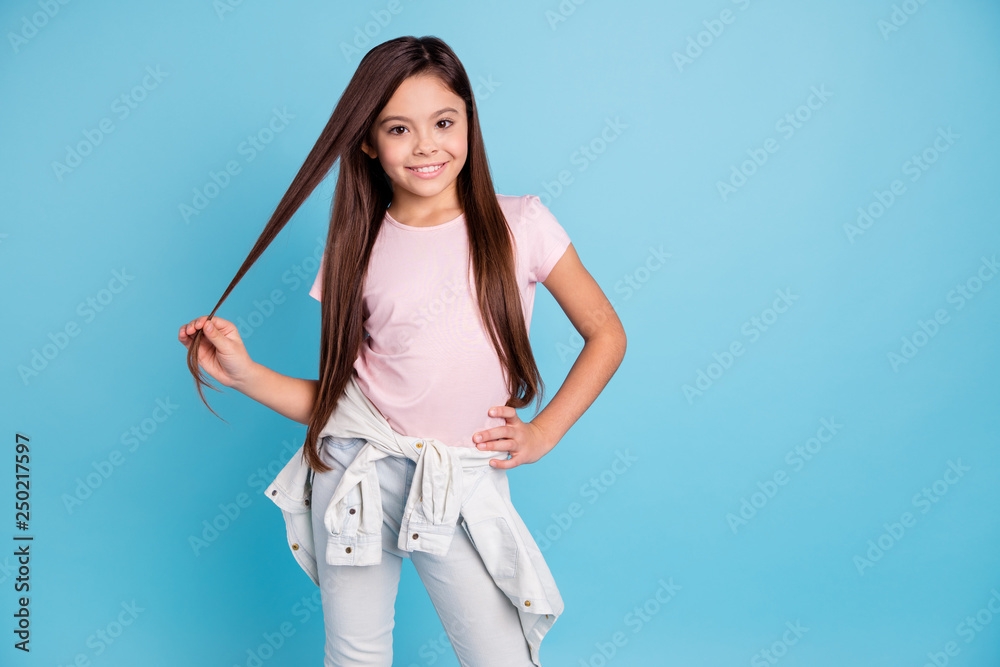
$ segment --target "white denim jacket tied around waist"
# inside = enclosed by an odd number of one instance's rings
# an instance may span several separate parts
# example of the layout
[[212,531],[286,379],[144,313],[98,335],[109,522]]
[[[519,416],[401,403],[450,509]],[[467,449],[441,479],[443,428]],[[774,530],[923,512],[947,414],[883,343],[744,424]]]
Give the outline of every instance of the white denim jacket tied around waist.
[[[430,438],[405,436],[395,431],[362,391],[353,375],[318,440],[328,437],[359,438],[366,442],[343,474],[323,515],[328,535],[314,536],[310,503],[313,471],[303,459],[301,446],[264,492],[281,509],[286,525],[288,543],[295,559],[315,584],[319,585],[314,538],[327,539],[326,559],[329,564],[362,566],[381,563],[383,513],[376,461],[388,456],[405,457],[416,463],[399,530],[398,548],[405,551],[423,551],[438,555],[446,555],[458,522],[464,527],[494,581],[517,608],[534,665],[540,665],[538,653],[541,640],[564,609],[563,601],[539,548],[511,502],[505,469],[489,466],[490,459],[506,459],[507,452],[482,451],[474,447],[452,447]],[[360,497],[360,505],[351,505],[347,496]]]

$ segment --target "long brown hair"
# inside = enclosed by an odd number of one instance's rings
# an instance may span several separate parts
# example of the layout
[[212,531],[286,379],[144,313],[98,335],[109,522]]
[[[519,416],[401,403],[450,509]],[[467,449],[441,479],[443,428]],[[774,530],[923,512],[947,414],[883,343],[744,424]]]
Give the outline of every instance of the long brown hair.
[[[339,159],[340,163],[323,262],[318,390],[303,446],[305,462],[318,473],[331,470],[320,458],[318,438],[350,380],[364,335],[363,287],[371,252],[392,196],[392,184],[377,159],[370,158],[361,149],[363,139],[373,146],[374,121],[402,82],[413,74],[433,74],[465,101],[468,120],[468,156],[457,180],[458,197],[464,213],[480,315],[504,370],[510,398],[505,405],[521,409],[537,397],[539,405],[544,387],[532,353],[514,269],[514,246],[507,223],[496,197],[483,143],[475,101],[466,71],[452,49],[436,36],[402,36],[380,44],[367,52],[337,103],[330,118],[244,262],[210,314],[210,320],[229,294]],[[209,407],[201,387],[209,385],[196,359],[203,331],[198,329],[189,348],[187,362],[202,401]]]

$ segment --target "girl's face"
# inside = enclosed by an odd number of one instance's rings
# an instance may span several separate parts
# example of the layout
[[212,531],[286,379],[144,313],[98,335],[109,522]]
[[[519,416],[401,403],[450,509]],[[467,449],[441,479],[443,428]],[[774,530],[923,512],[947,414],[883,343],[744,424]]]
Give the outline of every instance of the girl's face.
[[[467,140],[468,126],[464,101],[433,75],[415,75],[403,81],[379,115],[373,127],[374,147],[365,141],[362,148],[370,157],[378,159],[393,184],[393,199],[405,201],[414,198],[428,198],[443,206],[455,206],[458,202],[456,180],[465,163],[468,149]],[[423,173],[416,171],[423,166]]]

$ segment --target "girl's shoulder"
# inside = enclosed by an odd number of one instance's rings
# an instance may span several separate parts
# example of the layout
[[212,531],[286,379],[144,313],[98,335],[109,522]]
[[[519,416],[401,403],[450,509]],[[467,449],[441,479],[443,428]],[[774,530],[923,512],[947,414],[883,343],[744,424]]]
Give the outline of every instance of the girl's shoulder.
[[496,196],[498,202],[508,221],[513,224],[518,221],[521,216],[523,205],[523,199],[527,196],[517,195],[508,195],[497,193]]
[[517,245],[523,254],[523,260],[530,279],[534,281],[543,281],[552,267],[565,251],[571,242],[570,236],[538,195],[504,195],[498,194],[497,197]]
[[516,195],[508,195],[496,193],[496,198],[508,222],[516,232],[532,226],[536,226],[540,223],[545,224],[555,219],[550,210],[541,202],[540,197],[534,194]]

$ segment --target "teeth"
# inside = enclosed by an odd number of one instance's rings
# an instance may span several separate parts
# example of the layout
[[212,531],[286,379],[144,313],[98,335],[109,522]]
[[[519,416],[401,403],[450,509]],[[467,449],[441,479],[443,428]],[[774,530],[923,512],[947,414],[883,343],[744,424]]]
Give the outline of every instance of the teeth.
[[442,165],[438,165],[436,166],[426,167],[417,169],[411,168],[414,171],[421,173],[430,173],[440,169]]

